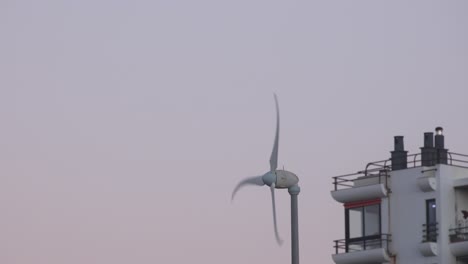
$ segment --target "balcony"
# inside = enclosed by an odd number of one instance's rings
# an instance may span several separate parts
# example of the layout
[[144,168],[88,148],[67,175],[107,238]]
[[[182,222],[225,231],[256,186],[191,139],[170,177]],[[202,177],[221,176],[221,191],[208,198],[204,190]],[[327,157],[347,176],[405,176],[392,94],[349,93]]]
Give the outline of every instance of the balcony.
[[334,189],[331,193],[332,197],[337,201],[343,203],[375,199],[382,198],[387,196],[387,189],[389,174],[388,175],[389,169],[376,168],[376,169],[362,171],[357,173],[333,177],[334,181]]
[[438,254],[437,240],[438,234],[438,223],[431,223],[429,224],[423,224],[423,229],[422,242],[419,246],[420,253],[424,256],[428,257],[437,256]]
[[423,230],[422,241],[423,243],[430,242],[437,242],[438,232],[438,223],[430,223],[428,224],[423,224]]
[[438,170],[435,168],[431,168],[427,169],[421,170],[422,176],[417,179],[417,182],[419,187],[421,191],[426,192],[431,192],[436,190],[437,188],[437,182],[436,178],[435,173]]
[[335,254],[331,256],[336,264],[371,264],[388,262],[390,260],[388,252],[388,245],[390,241],[390,235],[386,234],[381,234],[379,235],[369,236],[360,238],[348,239],[350,240],[343,239],[334,241],[335,243]]
[[457,257],[468,257],[468,227],[457,227],[459,228],[454,228],[449,230],[450,244],[450,249],[452,253],[453,254]]

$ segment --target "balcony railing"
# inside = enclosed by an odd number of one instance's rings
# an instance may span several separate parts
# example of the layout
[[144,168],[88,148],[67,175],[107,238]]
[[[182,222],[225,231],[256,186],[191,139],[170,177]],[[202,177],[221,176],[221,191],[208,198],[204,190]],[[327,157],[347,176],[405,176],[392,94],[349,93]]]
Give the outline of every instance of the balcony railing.
[[422,241],[423,243],[428,242],[437,242],[438,232],[438,223],[430,223],[428,224],[423,224],[423,230]]
[[456,256],[458,261],[461,263],[468,263],[468,226],[463,225],[456,228],[449,229],[449,234],[450,242],[449,246],[452,253],[452,254]]
[[390,234],[379,234],[381,235],[376,235],[358,238],[348,239],[334,240],[335,245],[334,247],[335,249],[335,254],[355,252],[379,248],[385,248],[388,252],[388,247],[390,240]]
[[365,186],[375,184],[383,184],[387,187],[388,179],[388,175],[389,169],[375,169],[371,170],[362,171],[353,174],[349,174],[333,177],[334,181],[334,190],[336,191],[342,189]]
[[[334,190],[357,187],[354,184],[356,180],[361,179],[368,177],[378,177],[378,183],[386,183],[388,174],[392,169],[391,159],[378,161],[367,163],[365,170],[356,173],[337,176],[333,177]],[[457,153],[452,152],[448,152],[447,155],[446,163],[443,164],[460,167],[468,168],[468,155]],[[406,164],[407,168],[422,167],[421,153],[407,155],[407,160]],[[434,158],[434,164],[439,163],[436,156]]]
[[449,228],[449,233],[450,241],[451,243],[464,241],[468,241],[468,226],[466,227],[461,227],[450,229]]

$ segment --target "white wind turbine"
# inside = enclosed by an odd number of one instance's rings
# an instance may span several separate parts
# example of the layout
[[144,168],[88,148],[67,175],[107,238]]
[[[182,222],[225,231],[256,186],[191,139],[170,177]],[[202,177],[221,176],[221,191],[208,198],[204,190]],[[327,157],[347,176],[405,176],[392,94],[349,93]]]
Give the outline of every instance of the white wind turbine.
[[270,171],[260,176],[246,178],[239,182],[233,191],[232,198],[233,199],[238,190],[244,186],[249,185],[254,185],[261,186],[266,185],[270,186],[272,199],[273,217],[274,229],[276,240],[280,246],[283,242],[278,233],[276,217],[275,198],[275,189],[287,189],[291,197],[291,246],[292,264],[299,264],[299,251],[298,228],[298,196],[300,189],[298,185],[299,179],[294,173],[283,170],[277,170],[278,156],[279,128],[279,108],[276,94],[274,95],[276,106],[277,121],[276,128],[276,133],[273,148],[270,159]]

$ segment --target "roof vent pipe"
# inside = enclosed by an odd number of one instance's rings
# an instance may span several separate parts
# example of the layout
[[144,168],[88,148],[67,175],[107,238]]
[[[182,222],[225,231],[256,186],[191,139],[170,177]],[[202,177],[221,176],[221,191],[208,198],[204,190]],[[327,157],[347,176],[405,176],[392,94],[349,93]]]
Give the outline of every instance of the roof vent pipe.
[[428,132],[424,133],[424,145],[421,149],[421,165],[424,166],[434,166],[436,161],[436,151],[434,147],[434,133],[432,132]]
[[404,141],[403,136],[395,136],[394,139],[394,151],[391,152],[391,156],[392,170],[397,170],[406,169],[407,167],[407,151],[404,150]]
[[402,136],[395,136],[394,139],[394,151],[404,151],[404,137]]
[[435,140],[436,158],[436,162],[439,164],[447,164],[448,162],[448,150],[444,148],[444,140],[443,129],[442,127],[438,127],[434,130],[436,131]]
[[435,143],[435,147],[438,149],[443,149],[444,147],[444,142],[443,129],[442,127],[438,127],[434,130],[436,130]]
[[429,148],[433,148],[434,146],[434,133],[432,132],[428,132],[424,133],[424,147]]

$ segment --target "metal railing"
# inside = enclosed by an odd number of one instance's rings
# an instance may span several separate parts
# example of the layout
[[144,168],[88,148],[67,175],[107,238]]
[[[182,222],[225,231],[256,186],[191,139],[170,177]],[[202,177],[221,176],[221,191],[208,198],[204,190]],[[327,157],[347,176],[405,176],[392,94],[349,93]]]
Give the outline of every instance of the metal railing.
[[468,168],[468,155],[464,154],[456,153],[452,152],[448,152],[448,161],[449,165],[461,167]]
[[388,175],[389,169],[382,169],[378,170],[378,169],[371,170],[361,171],[353,174],[349,174],[338,176],[333,177],[334,181],[334,191],[341,189],[347,188],[360,187],[370,185],[383,183],[386,187],[388,182]]
[[[378,177],[378,181],[373,184],[380,183],[387,183],[388,172],[392,171],[392,165],[398,165],[396,164],[391,164],[391,159],[383,160],[367,163],[365,170],[355,173],[342,175],[333,177],[334,181],[333,182],[335,191],[340,189],[356,187],[355,182],[357,180],[363,179],[365,177]],[[447,160],[443,164],[460,167],[468,168],[468,155],[464,154],[457,153],[451,152],[447,152]],[[407,155],[406,167],[409,168],[422,167],[423,162],[421,158],[421,153]],[[430,163],[436,164],[440,163],[436,156],[435,156]],[[428,162],[426,159],[424,162]],[[382,176],[386,176],[383,179]]]
[[468,227],[457,227],[459,228],[455,228],[449,229],[449,233],[450,241],[451,243],[464,241],[468,241]]
[[423,243],[428,242],[437,242],[438,232],[438,224],[437,222],[435,223],[423,224],[423,230],[422,241]]
[[381,235],[376,235],[358,238],[346,239],[334,240],[335,246],[334,245],[335,250],[335,254],[355,252],[360,251],[373,249],[380,248],[384,248],[388,251],[389,242],[391,242],[391,235],[387,234],[379,234]]

